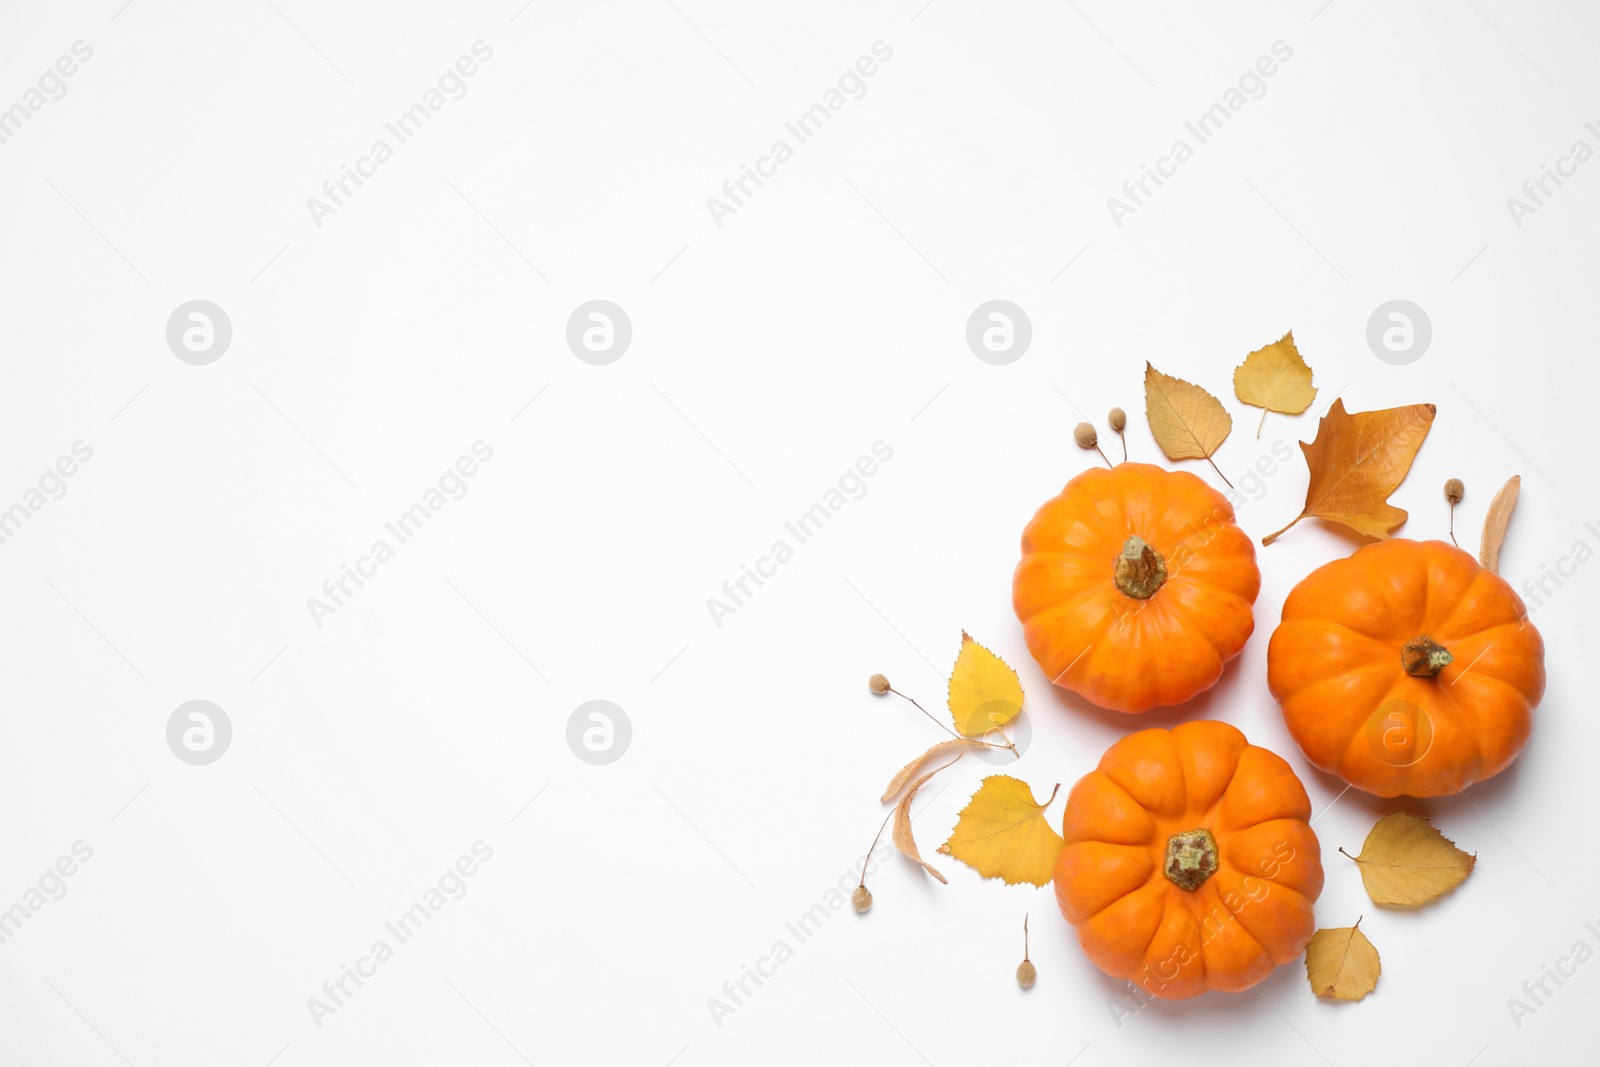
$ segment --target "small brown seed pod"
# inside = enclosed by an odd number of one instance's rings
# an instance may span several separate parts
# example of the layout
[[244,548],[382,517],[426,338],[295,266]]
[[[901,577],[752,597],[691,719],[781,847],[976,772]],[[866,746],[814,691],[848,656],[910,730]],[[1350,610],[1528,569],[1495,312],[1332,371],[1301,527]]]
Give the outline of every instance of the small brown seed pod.
[[1124,432],[1127,420],[1125,411],[1119,407],[1114,407],[1109,411],[1108,420],[1111,427],[1118,435],[1122,446],[1123,460],[1127,460],[1127,451],[1126,438]]
[[1093,425],[1087,422],[1081,422],[1074,428],[1074,439],[1079,447],[1085,449],[1092,449],[1099,453],[1109,468],[1112,466],[1111,462],[1098,445],[1097,433]]
[[1450,506],[1450,521],[1449,534],[1453,544],[1459,545],[1453,532],[1453,523],[1455,507],[1462,499],[1464,495],[1464,484],[1459,478],[1449,478],[1444,485],[1445,496]]
[[[876,850],[882,834],[888,823],[892,813],[886,814],[872,843],[862,861],[862,870],[858,885],[851,895],[851,901],[855,911],[859,914],[865,914],[872,906],[872,895],[865,885],[867,860]],[[889,685],[882,675],[873,675],[873,682],[882,681],[886,691]]]
[[880,696],[886,694],[891,688],[889,680],[882,673],[871,675],[869,679],[869,688],[872,693]]
[[1018,966],[1016,972],[1016,978],[1020,987],[1027,990],[1034,984],[1037,972],[1029,957],[1028,944],[1028,917],[1025,913],[1024,930],[1025,947],[1024,960]]

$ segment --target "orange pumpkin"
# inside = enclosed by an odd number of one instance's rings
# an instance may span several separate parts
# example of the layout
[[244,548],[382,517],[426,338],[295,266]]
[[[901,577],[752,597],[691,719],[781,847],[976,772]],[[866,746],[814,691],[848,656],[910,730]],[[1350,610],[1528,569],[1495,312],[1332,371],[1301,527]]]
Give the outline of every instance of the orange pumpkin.
[[1545,683],[1542,638],[1527,618],[1523,602],[1508,583],[1460,549],[1443,542],[1393,539],[1374,543],[1312,572],[1290,593],[1268,650],[1268,681],[1292,735],[1311,763],[1370,793],[1385,797],[1450,795],[1504,770],[1524,748]]
[[1156,706],[1178,704],[1217,683],[1225,664],[1239,653],[1253,629],[1252,607],[1261,583],[1252,540],[1235,523],[1231,504],[1196,476],[1127,461],[1111,469],[1090,469],[1070,480],[1060,494],[1043,505],[1023,532],[1021,560],[1014,575],[1013,600],[1031,654],[1052,680],[1106,709],[1138,713]]
[[1219,721],[1196,721],[1168,729],[1148,729],[1123,738],[1104,754],[1097,769],[1080,780],[1069,794],[1063,826],[1065,842],[1053,875],[1058,903],[1089,959],[1110,976],[1130,980],[1153,996],[1180,1000],[1213,989],[1236,992],[1260,983],[1274,968],[1297,959],[1314,932],[1313,904],[1324,885],[1319,843],[1307,821],[1312,811],[1305,789],[1288,764],[1272,752],[1249,744],[1240,730]]

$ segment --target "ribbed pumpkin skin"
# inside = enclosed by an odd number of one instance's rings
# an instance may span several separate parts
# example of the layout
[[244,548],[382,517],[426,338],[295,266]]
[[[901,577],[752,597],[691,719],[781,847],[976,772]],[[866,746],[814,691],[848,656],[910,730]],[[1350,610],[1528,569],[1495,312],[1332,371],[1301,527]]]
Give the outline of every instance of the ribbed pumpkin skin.
[[[1253,630],[1252,607],[1261,584],[1252,540],[1236,524],[1229,501],[1194,475],[1126,461],[1112,469],[1091,468],[1070,480],[1059,495],[1044,504],[1023,531],[1021,560],[1014,574],[1013,601],[1030,652],[1050,679],[1102,707],[1130,713],[1183,702],[1216,683],[1226,663],[1238,654]],[[1169,574],[1165,584],[1146,600],[1128,596],[1113,581],[1115,560],[1129,536],[1138,535],[1165,558]]]
[[[1181,1000],[1211,989],[1236,992],[1260,983],[1277,966],[1297,960],[1314,931],[1313,904],[1324,885],[1319,842],[1308,823],[1312,808],[1302,784],[1282,757],[1248,743],[1238,729],[1217,721],[1196,721],[1168,729],[1146,729],[1119,740],[1070,792],[1062,827],[1065,843],[1053,874],[1058,904],[1091,961],[1110,976],[1129,980],[1156,997]],[[1176,885],[1163,874],[1169,837],[1202,827],[1212,832],[1220,861],[1216,871],[1193,891]]]
[[[1311,573],[1290,593],[1268,650],[1268,682],[1290,732],[1311,763],[1368,792],[1384,797],[1452,795],[1507,768],[1525,746],[1545,682],[1543,641],[1512,586],[1460,549],[1444,542],[1392,539],[1368,545]],[[1435,678],[1411,677],[1402,667],[1400,647],[1422,634],[1432,637],[1455,657]]]

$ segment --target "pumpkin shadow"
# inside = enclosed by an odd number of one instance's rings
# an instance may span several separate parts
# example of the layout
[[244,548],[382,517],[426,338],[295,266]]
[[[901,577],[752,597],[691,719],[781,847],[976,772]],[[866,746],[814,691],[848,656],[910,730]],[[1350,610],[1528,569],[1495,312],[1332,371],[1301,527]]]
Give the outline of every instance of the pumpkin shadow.
[[[1407,796],[1383,797],[1368,793],[1346,782],[1335,774],[1307,765],[1300,775],[1315,777],[1328,793],[1331,799],[1313,813],[1314,820],[1335,807],[1360,810],[1373,823],[1398,810],[1422,818],[1432,818],[1435,813],[1434,803],[1442,798],[1418,798]],[[1323,845],[1323,862],[1326,870],[1331,855],[1336,859],[1342,859],[1336,850],[1342,845],[1352,855],[1359,854],[1363,839],[1346,842],[1333,842],[1322,840],[1326,832],[1325,828],[1317,834]]]
[[1308,767],[1307,772],[1315,777],[1333,794],[1343,796],[1336,802],[1341,806],[1353,806],[1365,811],[1374,821],[1396,811],[1402,811],[1418,817],[1432,819],[1441,814],[1458,815],[1483,815],[1483,809],[1499,807],[1507,793],[1514,789],[1525,760],[1519,757],[1508,768],[1491,778],[1468,787],[1467,792],[1451,795],[1428,797],[1409,796],[1383,797],[1371,794],[1352,786],[1347,789],[1344,780],[1331,773]]
[[[1498,807],[1504,795],[1513,789],[1523,761],[1519,759],[1504,771],[1488,780],[1469,787],[1470,797],[1464,794],[1422,798],[1406,796],[1380,797],[1352,787],[1336,803],[1364,813],[1363,823],[1375,824],[1390,813],[1401,812],[1435,822],[1441,817],[1476,817],[1494,825],[1484,810]],[[1353,857],[1361,853],[1368,830],[1360,831],[1349,841],[1331,841],[1325,828],[1317,834],[1323,850],[1322,858],[1325,871],[1332,865],[1343,863],[1354,866]],[[1418,905],[1371,903],[1378,912],[1419,912],[1447,906],[1455,894],[1448,892]],[[1321,778],[1330,790],[1344,789],[1342,779],[1314,768],[1311,772]],[[1338,853],[1341,846],[1347,855]]]
[[1323,530],[1335,536],[1350,549],[1345,557],[1366,546],[1378,543],[1379,539],[1360,533],[1339,523],[1320,521],[1316,524]]
[[1506,794],[1514,788],[1514,784],[1526,762],[1527,746],[1507,768],[1491,778],[1469,786],[1463,794],[1433,799],[1450,805],[1452,811],[1459,807],[1499,807]]
[[1223,691],[1229,689],[1239,670],[1243,656],[1236,656],[1225,665],[1217,681],[1210,687],[1181,704],[1155,707],[1143,712],[1126,713],[1100,707],[1079,694],[1062,686],[1048,683],[1053,700],[1060,707],[1126,733],[1153,727],[1170,728],[1186,721],[1220,717],[1211,714],[1211,710],[1223,697]]
[[1306,978],[1302,958],[1277,967],[1271,974],[1249,990],[1233,993],[1211,990],[1187,999],[1171,1000],[1155,997],[1141,989],[1137,994],[1130,990],[1130,982],[1096,971],[1106,996],[1107,1007],[1117,1022],[1118,1029],[1150,1021],[1160,1025],[1180,1026],[1190,1022],[1210,1024],[1219,1019],[1243,1022],[1278,1014],[1277,1004],[1299,996]]

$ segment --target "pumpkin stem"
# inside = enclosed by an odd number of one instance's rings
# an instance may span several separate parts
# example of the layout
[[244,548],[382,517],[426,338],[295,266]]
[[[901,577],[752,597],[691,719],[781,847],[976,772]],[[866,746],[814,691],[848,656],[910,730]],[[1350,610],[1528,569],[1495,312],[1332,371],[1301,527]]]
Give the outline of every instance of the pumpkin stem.
[[1408,675],[1421,678],[1431,678],[1437,676],[1443,668],[1453,661],[1453,656],[1448,650],[1428,636],[1423,635],[1415,638],[1401,648],[1401,659],[1403,667]]
[[1174,834],[1169,839],[1163,873],[1171,882],[1188,891],[1194,891],[1218,869],[1218,852],[1215,840],[1207,829],[1201,828]]
[[1160,589],[1168,577],[1165,559],[1140,537],[1134,535],[1127,538],[1115,562],[1114,578],[1116,586],[1126,595],[1140,599],[1149,599]]

